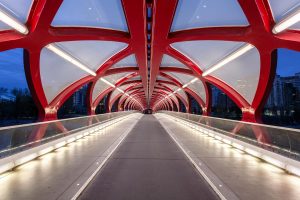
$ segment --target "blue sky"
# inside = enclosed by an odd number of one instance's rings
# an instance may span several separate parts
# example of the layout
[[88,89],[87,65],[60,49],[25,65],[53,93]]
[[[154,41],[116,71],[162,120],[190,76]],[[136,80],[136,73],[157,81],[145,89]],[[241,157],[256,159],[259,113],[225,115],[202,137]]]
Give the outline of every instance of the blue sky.
[[11,89],[15,87],[20,88],[28,88],[27,84],[23,65],[23,49],[14,49],[8,51],[0,52],[0,87],[3,87]]
[[279,49],[278,52],[277,75],[278,74],[282,76],[289,76],[293,75],[298,72],[300,72],[300,52],[284,49]]
[[[8,51],[0,52],[0,87],[3,87],[11,89],[15,87],[20,88],[28,88],[26,81],[23,65],[23,49],[14,49]],[[300,52],[284,49],[278,49],[278,59],[277,74],[284,76],[289,76],[293,75],[297,72],[300,72]]]

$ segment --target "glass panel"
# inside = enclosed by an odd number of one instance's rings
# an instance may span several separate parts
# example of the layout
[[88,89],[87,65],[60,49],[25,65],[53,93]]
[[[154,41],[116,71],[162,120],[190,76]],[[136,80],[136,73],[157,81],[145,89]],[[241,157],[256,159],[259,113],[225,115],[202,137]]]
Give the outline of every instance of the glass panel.
[[222,91],[218,88],[213,85],[210,84],[211,90],[211,113],[210,115],[214,117],[224,118],[237,120],[241,120],[242,118],[242,112],[240,108],[236,105],[234,101],[230,98]]
[[161,76],[157,76],[156,80],[169,81],[171,81],[169,79]]
[[128,56],[115,64],[110,68],[115,68],[130,67],[137,67],[137,64],[136,59],[134,54],[129,56]]
[[186,102],[188,102],[188,98],[184,90],[181,90],[177,92]]
[[124,95],[122,96],[121,97],[119,101],[120,102],[124,101],[123,104],[125,102],[124,99],[124,98],[128,97]]
[[129,80],[129,81],[140,80],[141,80],[141,77],[139,76],[135,76],[137,77],[134,77],[130,79]]
[[88,83],[87,83],[72,94],[63,104],[58,110],[57,115],[58,119],[72,118],[81,116],[85,116],[88,115],[87,95],[88,89]]
[[174,91],[179,87],[169,84],[163,84],[165,85]]
[[123,85],[118,88],[122,89],[124,91],[128,88],[134,85],[135,84],[125,84],[127,85]]
[[52,23],[53,26],[73,26],[94,27],[98,27],[119,30],[128,31],[127,25],[122,6],[120,0],[104,0],[100,1],[90,0],[64,0],[55,17]]
[[243,122],[232,120],[204,116],[184,113],[165,111],[160,112],[174,117],[179,118],[191,123],[199,125],[196,129],[203,128],[207,130],[199,130],[206,134],[214,133],[213,131],[233,138],[256,146],[263,149],[300,161],[300,147],[299,143],[300,139],[299,137],[300,133],[298,129],[285,128],[266,125]]
[[29,91],[27,83],[24,69],[23,56],[23,49],[18,48],[0,52],[0,126],[8,126],[12,125],[19,124],[31,123],[37,120],[38,116],[38,110]]
[[180,83],[184,85],[185,84],[192,80],[194,77],[189,75],[179,73],[171,72],[167,72],[165,73],[177,79]]
[[[25,24],[27,21],[28,17],[32,4],[33,0],[21,0],[23,1],[17,0],[0,0],[0,7],[17,19],[21,22]],[[0,30],[5,30],[10,29],[12,28],[1,21],[0,22]]]
[[114,55],[121,51],[123,49],[127,47],[126,43],[117,42],[105,41],[72,41],[68,42],[64,42],[56,43],[57,45],[70,54],[74,57],[81,61],[82,63],[87,65],[88,67],[94,71],[95,71],[106,61]]
[[[178,100],[174,95],[170,97],[173,101],[177,104],[179,104]],[[177,106],[178,105],[176,105],[176,106]]]
[[185,65],[176,59],[172,57],[165,54],[164,54],[162,59],[161,66],[162,67],[172,67],[187,68]]
[[[300,8],[300,0],[286,0],[282,1],[276,0],[269,0],[269,1],[273,15],[274,18],[276,22],[278,22],[280,21],[296,10]],[[290,29],[300,29],[300,22],[297,23],[290,27]]]
[[116,84],[118,80],[119,80],[124,77],[129,76],[127,75],[131,74],[131,72],[123,72],[125,73],[120,73],[107,76],[104,77],[105,79],[114,84]]
[[104,91],[110,87],[110,86],[103,82],[99,79],[96,83],[92,94],[92,101],[94,102],[99,95]]
[[49,103],[61,92],[67,87],[76,81],[90,74],[78,68],[71,63],[62,58],[46,48],[43,48],[41,52],[40,63],[40,72],[42,85],[48,102]]
[[0,128],[0,158],[6,157],[38,146],[55,140],[61,138],[77,133],[88,128],[94,128],[94,130],[89,130],[93,132],[102,127],[96,127],[106,122],[127,115],[134,113],[135,112],[119,112],[117,113],[111,113],[99,115],[61,120],[57,120],[48,122],[36,123],[26,125],[12,126],[8,127]]
[[121,93],[119,90],[115,89],[112,93],[110,97],[110,101],[111,103],[113,99],[114,101],[114,99],[117,95]]
[[260,71],[260,58],[259,53],[255,47],[253,49],[225,65],[220,69],[213,72],[210,75],[215,77],[223,81],[234,89],[240,94],[251,104],[254,98],[257,88],[259,79]]
[[242,46],[244,43],[240,42],[222,41],[214,41],[208,40],[206,41],[196,41],[180,42],[171,44],[171,46],[192,60],[203,71],[208,68],[222,59],[230,53]]
[[203,27],[228,26],[232,26],[236,25],[239,26],[243,25],[244,26],[248,25],[248,22],[237,0],[204,0],[198,1],[200,0],[179,0],[171,29],[173,31]]
[[202,82],[203,81],[198,81],[194,82],[195,83],[189,85],[188,88],[192,90],[194,92],[202,99],[205,104],[206,102],[206,95],[205,88]]
[[274,78],[272,88],[269,95],[268,99],[264,107],[262,118],[263,119],[263,123],[300,129],[300,70],[299,66],[300,56],[300,52],[282,48],[277,50],[278,53],[276,71],[276,75]]

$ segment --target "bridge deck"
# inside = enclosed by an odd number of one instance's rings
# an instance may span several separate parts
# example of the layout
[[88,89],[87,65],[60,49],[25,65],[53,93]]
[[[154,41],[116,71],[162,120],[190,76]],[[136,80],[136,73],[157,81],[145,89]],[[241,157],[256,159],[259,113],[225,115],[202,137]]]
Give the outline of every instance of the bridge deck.
[[81,180],[87,180],[95,172],[95,168],[108,154],[104,152],[113,152],[109,149],[122,138],[126,137],[109,159],[84,190],[78,199],[187,199],[219,199],[215,193],[201,175],[199,175],[195,168],[174,141],[169,134],[188,152],[193,153],[192,159],[197,159],[202,166],[206,165],[211,172],[222,181],[222,188],[227,188],[239,198],[244,200],[261,199],[281,199],[298,200],[300,195],[300,178],[286,173],[282,170],[233,148],[210,137],[204,136],[189,128],[178,123],[163,115],[143,115],[137,114],[114,125],[77,141],[17,168],[13,172],[0,175],[1,200],[58,199],[62,200],[71,198],[83,185]]
[[179,148],[159,123],[153,115],[144,115],[143,117],[123,142],[122,144],[113,155],[106,165],[94,179],[80,197],[80,199],[120,199],[124,200],[141,199],[170,199],[174,200],[179,199],[183,199],[187,200],[192,199],[218,199],[214,192],[202,177],[198,173]]

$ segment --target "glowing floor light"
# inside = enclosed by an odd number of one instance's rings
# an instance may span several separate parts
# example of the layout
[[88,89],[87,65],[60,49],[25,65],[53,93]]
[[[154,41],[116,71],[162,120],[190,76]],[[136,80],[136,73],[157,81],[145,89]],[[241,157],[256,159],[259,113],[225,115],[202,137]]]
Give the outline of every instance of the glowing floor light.
[[81,69],[94,76],[96,76],[96,73],[83,64],[73,57],[61,49],[57,46],[53,44],[50,44],[45,47],[48,49],[59,56],[73,64]]
[[0,19],[1,21],[14,29],[19,32],[26,35],[29,32],[26,26],[17,19],[7,12],[6,9],[1,6],[0,7]]

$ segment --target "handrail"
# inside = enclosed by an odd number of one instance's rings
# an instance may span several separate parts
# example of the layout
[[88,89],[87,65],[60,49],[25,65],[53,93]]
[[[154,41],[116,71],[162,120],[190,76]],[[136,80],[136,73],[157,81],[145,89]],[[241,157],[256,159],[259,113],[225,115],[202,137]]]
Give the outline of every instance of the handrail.
[[0,157],[5,157],[22,151],[45,143],[50,142],[63,137],[68,136],[81,131],[98,126],[105,123],[109,123],[115,119],[123,117],[130,114],[135,113],[135,111],[125,111],[123,112],[118,112],[95,115],[80,117],[59,120],[55,120],[22,125],[18,125],[14,126],[4,127],[0,129]]
[[62,119],[58,119],[45,121],[29,123],[26,124],[14,125],[2,127],[0,127],[0,131],[2,130],[14,128],[27,127],[27,126],[38,125],[46,124],[50,122],[57,122],[68,121],[76,119],[88,118],[100,116],[105,115],[116,113],[120,113],[133,112],[137,112],[135,111],[120,111],[118,112],[105,113],[101,114],[95,115],[84,116],[68,118]]
[[209,130],[214,131],[219,133],[245,142],[249,144],[253,144],[260,147],[277,153],[291,158],[296,160],[300,160],[300,134],[298,129],[285,128],[260,124],[239,121],[223,119],[212,117],[208,117],[200,115],[196,115],[187,113],[174,112],[168,111],[159,111],[162,113],[190,122],[194,123],[203,128]]
[[228,121],[232,122],[252,125],[266,127],[279,129],[292,131],[299,132],[300,134],[300,129],[296,129],[292,128],[278,126],[265,124],[251,122],[241,121],[236,120],[228,119],[217,117],[208,116],[200,115],[189,113],[178,112],[170,111],[159,111],[156,113],[161,113],[159,112],[166,113],[168,112],[173,113],[186,114],[196,116],[200,116],[204,118],[212,119],[216,119],[224,121]]

